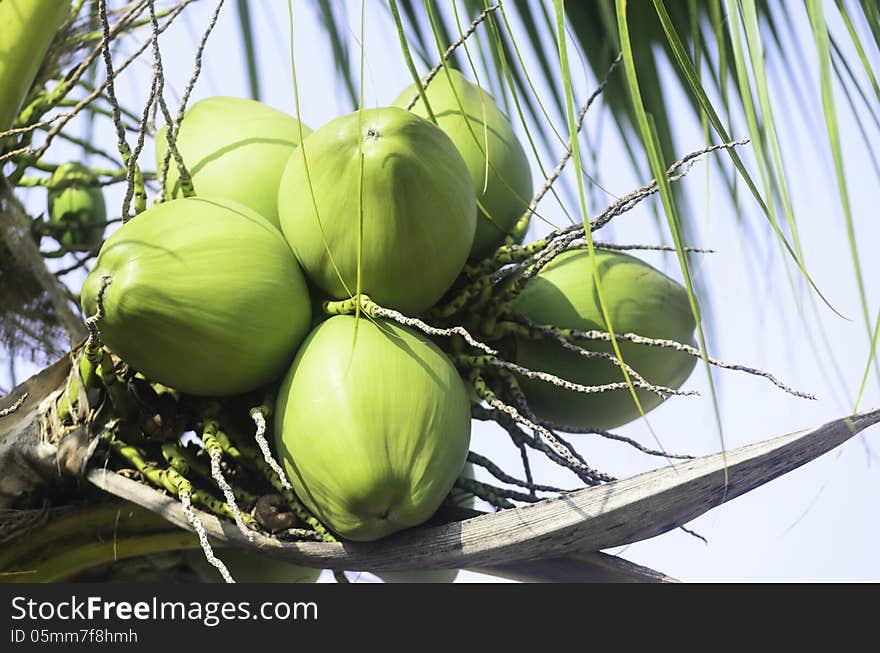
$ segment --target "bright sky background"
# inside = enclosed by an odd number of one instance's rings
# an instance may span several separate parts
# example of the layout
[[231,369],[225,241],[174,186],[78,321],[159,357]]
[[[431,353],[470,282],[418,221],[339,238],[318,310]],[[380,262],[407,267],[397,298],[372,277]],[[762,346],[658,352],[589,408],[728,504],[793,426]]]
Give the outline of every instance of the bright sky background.
[[[816,393],[820,400],[810,402],[790,397],[764,380],[727,370],[717,374],[725,441],[728,448],[820,424],[852,411],[868,351],[840,203],[830,163],[820,105],[806,106],[793,100],[788,82],[780,83],[778,64],[768,55],[784,149],[789,182],[810,271],[819,287],[850,321],[841,320],[816,301],[843,383],[836,377],[816,328],[816,313],[798,281],[805,313],[800,316],[778,245],[753,200],[742,194],[739,210],[727,199],[716,164],[700,163],[682,183],[700,224],[699,237],[691,245],[718,250],[702,259],[696,273],[713,289],[709,352],[716,357],[769,370],[794,387]],[[680,530],[610,552],[686,581],[880,581],[880,519],[876,508],[879,486],[876,428],[821,459],[708,513],[688,526],[710,540],[707,545]],[[312,129],[352,109],[335,75],[329,49],[312,2],[296,0],[296,62],[300,81],[301,117]],[[873,251],[878,242],[876,211],[880,195],[867,150],[841,95],[837,94],[847,171],[871,310],[876,312],[880,262]],[[702,397],[674,399],[649,414],[649,422],[668,451],[702,454],[721,449],[704,370],[700,364],[684,388],[699,390]],[[253,3],[264,102],[294,114],[288,49],[287,2],[267,0]],[[377,2],[368,2],[366,40],[366,106],[388,105],[411,80],[403,62],[388,11]],[[191,101],[212,95],[249,95],[233,2],[227,2],[207,49],[203,72]],[[619,196],[648,181],[634,172],[601,101],[588,117],[582,147],[599,147],[599,177],[605,189]],[[166,96],[174,107],[192,69],[195,46],[215,4],[208,1],[193,4],[184,20],[161,36],[168,84]],[[584,435],[571,437],[593,465],[622,478],[666,463],[624,446]],[[649,201],[600,232],[600,238],[620,243],[662,243],[655,226]],[[521,477],[519,455],[501,431],[481,424],[473,430],[472,447]],[[705,145],[699,123],[669,84],[670,115],[681,116],[676,135],[680,155]],[[148,91],[151,65],[147,57],[120,78],[116,89],[125,105],[140,113]],[[535,472],[547,482],[572,487],[574,476],[534,456]],[[819,98],[813,50],[807,40],[805,63],[813,74],[799,78],[810,97]],[[640,255],[680,280],[675,255]],[[617,430],[650,446],[654,444],[645,423],[636,423]],[[360,2],[348,2],[353,54],[356,63]],[[577,69],[573,73],[580,103],[596,84]],[[880,404],[874,375],[862,405],[867,410]],[[28,194],[28,206],[39,212],[45,204],[45,191],[38,189]],[[115,136],[108,126],[96,138],[108,151],[115,151]],[[797,10],[791,15],[802,38],[811,39],[805,17]],[[566,219],[550,199],[541,208],[558,225]],[[613,200],[596,190],[590,208],[593,214]],[[108,206],[115,215],[122,201],[120,190],[107,194]],[[458,582],[492,579],[465,571]],[[153,169],[151,143],[142,160],[145,169]],[[551,151],[544,161],[552,168],[562,151]],[[535,220],[530,237],[547,229]],[[880,137],[873,125],[866,126],[875,144]],[[543,180],[533,161],[535,187]],[[22,365],[20,379],[36,370]],[[880,59],[874,49],[868,53],[876,66]],[[744,238],[740,220],[753,234]],[[734,137],[748,135],[741,124]]]

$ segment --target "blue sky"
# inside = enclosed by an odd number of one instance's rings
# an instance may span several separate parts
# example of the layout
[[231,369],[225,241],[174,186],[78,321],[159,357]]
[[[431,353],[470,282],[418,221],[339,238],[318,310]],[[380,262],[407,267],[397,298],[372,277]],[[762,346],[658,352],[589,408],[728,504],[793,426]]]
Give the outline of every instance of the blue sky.
[[[783,256],[754,200],[742,194],[738,208],[727,198],[715,161],[699,163],[682,183],[700,226],[694,245],[718,250],[700,260],[695,272],[712,290],[711,355],[765,369],[799,389],[815,393],[820,399],[810,402],[788,396],[765,381],[735,372],[717,373],[725,441],[728,448],[819,424],[851,412],[868,351],[838,193],[827,148],[820,104],[799,105],[777,73],[771,78],[789,182],[810,273],[834,306],[850,320],[839,319],[818,301],[815,313],[803,285],[792,271],[794,293]],[[880,520],[876,507],[879,484],[876,428],[834,452],[705,515],[688,526],[709,539],[707,545],[679,530],[611,552],[687,581],[880,580]],[[296,1],[296,61],[298,67],[302,120],[313,129],[351,109],[335,77],[332,61],[312,3]],[[867,150],[880,136],[869,124],[870,144],[863,141],[841,97],[838,101],[851,199],[871,310],[876,311],[880,263],[873,251],[879,241],[876,214],[880,192]],[[721,449],[705,373],[700,365],[684,387],[702,392],[699,398],[675,398],[648,415],[649,422],[667,450],[701,455]],[[287,2],[271,0],[253,4],[264,102],[294,114],[288,50]],[[410,83],[386,9],[371,1],[366,12],[366,106],[388,105]],[[207,48],[204,69],[191,101],[212,95],[248,95],[238,40],[234,3],[227,3]],[[599,147],[599,180],[610,193],[621,196],[647,180],[635,174],[602,105],[589,114],[583,146]],[[195,3],[184,20],[162,36],[169,99],[173,107],[191,71],[195,45],[215,3]],[[591,463],[619,477],[660,466],[665,462],[593,436],[572,436]],[[621,243],[661,243],[648,202],[616,220],[599,237]],[[481,424],[473,429],[473,447],[510,470],[519,471],[519,454],[498,430]],[[668,85],[671,114],[678,116],[676,139],[681,155],[704,146],[703,133],[673,84]],[[124,103],[139,113],[147,93],[151,65],[146,58],[121,77],[116,88]],[[535,457],[536,473],[549,483],[571,485],[571,475]],[[819,339],[817,314],[827,333],[833,356],[844,376],[842,385],[835,376]],[[674,255],[654,254],[641,256],[680,280]],[[649,445],[653,441],[645,423],[634,423],[618,431]],[[352,47],[356,57],[360,3],[348,2]],[[815,61],[808,60],[809,72],[800,79],[812,97],[819,98]],[[575,71],[577,96],[583,100],[596,83]],[[880,404],[874,375],[862,404],[867,410]],[[541,207],[557,225],[566,222],[560,210],[548,199]],[[40,189],[28,193],[27,204],[39,212],[46,198]],[[108,124],[96,137],[111,152],[116,141]],[[795,28],[803,38],[810,38],[806,19],[794,11]],[[122,191],[108,192],[108,207],[120,207]],[[597,190],[592,213],[611,200]],[[143,166],[152,170],[152,148],[147,146]],[[458,581],[488,579],[464,571]],[[539,235],[546,227],[536,220],[529,236]],[[547,152],[545,163],[553,165],[561,152]],[[535,187],[543,180],[533,160]],[[746,160],[757,179],[753,158],[744,150]],[[880,59],[874,49],[868,53],[875,66]],[[734,137],[748,135],[740,123]],[[746,239],[741,224],[754,234]]]

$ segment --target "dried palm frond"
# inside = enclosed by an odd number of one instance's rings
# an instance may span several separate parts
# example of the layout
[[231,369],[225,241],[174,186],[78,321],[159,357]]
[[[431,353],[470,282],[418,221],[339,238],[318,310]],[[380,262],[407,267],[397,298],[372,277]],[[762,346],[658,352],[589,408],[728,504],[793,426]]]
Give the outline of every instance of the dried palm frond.
[[11,360],[13,351],[19,357],[28,357],[34,362],[42,364],[54,358],[67,349],[69,342],[68,337],[79,338],[84,332],[84,326],[71,305],[67,288],[46,268],[36,243],[30,236],[30,219],[0,177],[0,344],[9,354]]

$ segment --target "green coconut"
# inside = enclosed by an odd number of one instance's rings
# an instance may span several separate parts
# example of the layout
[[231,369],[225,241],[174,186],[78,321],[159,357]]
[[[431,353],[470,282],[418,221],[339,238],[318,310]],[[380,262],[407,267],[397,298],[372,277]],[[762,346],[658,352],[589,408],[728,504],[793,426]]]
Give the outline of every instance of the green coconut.
[[470,437],[470,405],[463,382],[451,361],[427,338],[393,322],[356,319],[351,316],[335,316],[320,324],[305,340],[279,390],[276,410],[275,435],[279,457],[298,497],[324,523],[341,536],[355,541],[371,541],[424,522],[435,512],[450,491],[466,460]]
[[[627,254],[597,250],[596,255],[604,298],[615,333],[633,332],[643,336],[692,344],[695,324],[685,288],[648,264]],[[516,301],[515,311],[538,323],[573,329],[606,331],[594,282],[592,262],[586,249],[561,254],[528,283]],[[638,418],[639,413],[629,389],[586,395],[562,389],[542,381],[523,379],[522,384],[530,406],[538,416],[556,423],[580,427],[614,428]],[[599,385],[624,381],[622,371],[610,361],[586,358],[550,340],[532,340],[520,337],[516,339],[516,362],[533,370],[549,372],[570,381],[586,385]],[[678,389],[694,369],[696,358],[674,350],[621,341],[620,350],[625,362],[652,384]],[[661,398],[655,393],[637,389],[642,408],[646,412],[661,404]],[[578,341],[586,349],[613,353],[611,343],[596,341]]]
[[[312,131],[290,115],[254,100],[223,96],[215,96],[197,102],[185,113],[176,141],[177,147],[192,178],[196,196],[232,200],[244,204],[278,226],[277,196],[281,174],[291,154],[300,143],[300,128],[304,137]],[[183,197],[177,166],[172,156],[170,160],[166,184],[169,197]],[[167,149],[166,127],[162,127],[156,139],[157,165],[161,165]]]
[[[449,69],[449,77],[441,70],[426,89],[427,99],[438,125],[452,140],[466,162],[480,204],[474,241],[471,253],[471,258],[482,258],[492,253],[510,233],[518,219],[525,213],[533,192],[530,166],[525,152],[510,122],[490,95],[468,80],[457,70]],[[394,105],[404,107],[419,93],[414,83],[395,100]],[[427,119],[428,113],[420,98],[411,111]]]
[[226,201],[201,198],[185,198],[158,204],[129,221],[111,235],[103,245],[96,264],[82,287],[82,309],[87,316],[96,314],[96,298],[105,275],[112,279],[103,296],[105,316],[100,325],[102,341],[128,364],[151,379],[186,393],[213,396],[231,395],[253,390],[283,375],[310,325],[311,305],[304,278],[282,235],[274,226],[247,207]]
[[58,242],[68,247],[79,246],[92,246],[101,242],[105,228],[106,208],[102,190],[97,184],[98,178],[85,166],[76,162],[69,162],[59,166],[50,178],[47,199],[48,216],[53,235]]
[[[386,583],[453,583],[459,574],[460,569],[439,569],[421,571],[417,570],[409,571],[401,571],[375,572],[376,576]],[[457,506],[474,509],[476,497],[462,489],[454,488],[450,494],[451,501]],[[460,475],[472,479],[473,475],[473,465],[468,461]]]
[[[448,289],[462,269],[472,245],[476,220],[475,194],[466,165],[449,137],[432,123],[396,107],[359,111],[330,121],[304,140],[301,149],[291,156],[280,185],[278,204],[282,230],[309,278],[326,293],[335,298],[347,298],[357,289],[359,250],[361,255],[361,290],[382,305],[415,315],[433,305]],[[359,147],[363,148],[363,192],[361,197]],[[363,202],[362,241],[359,218],[361,198]]]
[[[262,553],[232,548],[224,548],[214,552],[226,566],[236,583],[314,583],[321,574],[321,570],[297,565],[268,557]],[[222,582],[222,576],[206,559],[203,552],[198,548],[187,552],[186,559],[201,581],[207,583]]]

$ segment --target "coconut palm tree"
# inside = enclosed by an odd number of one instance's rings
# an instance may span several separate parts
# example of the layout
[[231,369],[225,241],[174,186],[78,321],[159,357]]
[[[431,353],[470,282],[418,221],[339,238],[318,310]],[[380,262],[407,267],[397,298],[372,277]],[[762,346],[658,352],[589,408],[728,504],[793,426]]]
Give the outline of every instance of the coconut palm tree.
[[[536,198],[524,198],[518,232],[450,292],[482,277],[498,281],[513,264],[526,271],[555,241],[611,247],[621,215],[638,206],[650,207],[637,250],[661,252],[668,273],[681,281],[697,328],[694,345],[702,361],[704,418],[714,419],[721,455],[698,458],[685,471],[665,465],[653,473],[674,500],[664,504],[656,491],[634,495],[607,510],[621,521],[652,506],[656,519],[620,535],[544,504],[528,464],[516,473],[472,451],[481,476],[460,481],[461,488],[502,510],[490,520],[472,522],[473,510],[450,502],[412,545],[435,552],[424,566],[461,566],[519,578],[664,579],[663,574],[595,553],[553,548],[545,565],[517,563],[535,553],[528,535],[505,549],[496,536],[507,519],[536,519],[561,544],[577,535],[590,552],[638,541],[674,527],[827,451],[880,419],[876,413],[860,414],[880,376],[876,354],[880,317],[872,295],[871,219],[859,199],[880,174],[872,145],[880,143],[880,9],[873,0],[774,2],[767,0],[496,0],[269,3],[1,0],[0,119],[0,344],[8,362],[0,416],[0,574],[11,580],[154,578],[186,580],[204,576],[188,551],[200,545],[190,530],[207,532],[217,544],[251,545],[239,527],[255,522],[276,557],[328,569],[381,569],[402,556],[378,543],[361,556],[342,553],[335,543],[301,545],[326,533],[280,481],[256,444],[235,441],[217,447],[233,480],[232,496],[216,485],[210,447],[177,446],[183,431],[206,429],[202,405],[156,388],[99,345],[100,317],[82,314],[78,293],[102,245],[94,229],[108,234],[162,196],[165,166],[149,154],[157,120],[177,129],[195,84],[212,73],[212,34],[230,24],[238,35],[236,57],[253,99],[267,100],[269,80],[284,76],[291,112],[305,119],[322,102],[307,98],[308,66],[294,40],[304,38],[303,21],[319,24],[322,64],[334,72],[322,90],[341,113],[390,103],[393,96],[377,101],[377,61],[396,68],[386,76],[427,87],[456,69],[491,95],[510,120],[531,162]],[[706,161],[704,184],[728,202],[748,278],[741,286],[759,298],[772,278],[774,307],[751,301],[748,310],[772,315],[798,330],[838,400],[837,422],[747,449],[728,447],[721,384],[714,346],[725,338],[718,279],[703,273],[707,212],[695,198],[696,172],[684,179],[696,161]],[[483,395],[473,414],[522,445],[555,434],[522,416],[512,422]],[[227,403],[230,432],[262,432],[272,404],[257,394]],[[846,313],[857,361],[842,358],[833,334]],[[186,26],[193,59],[184,66],[166,44]],[[604,482],[579,492],[573,500],[591,508],[610,477],[579,475]],[[816,273],[818,257],[838,260],[834,279]],[[548,239],[550,243],[523,254],[514,238]],[[483,545],[471,558],[455,552],[461,537]],[[809,207],[830,205],[820,236]],[[746,368],[796,395],[805,395],[767,372]],[[116,533],[112,548],[93,547],[95,534]],[[265,535],[271,522],[290,536],[287,545]],[[545,454],[558,463],[573,456],[545,446]],[[674,462],[659,437],[649,449]],[[475,307],[476,324],[487,318],[492,304]],[[372,318],[386,317],[367,304],[354,302]],[[66,160],[86,162],[83,171],[71,173]],[[44,188],[65,199],[43,204]],[[99,476],[96,468],[107,462],[115,473]],[[630,195],[615,175],[634,180]],[[263,479],[256,496],[253,491],[249,474]],[[803,184],[806,174],[821,174],[819,183]],[[18,385],[24,369],[40,373]],[[267,45],[275,37],[284,54]]]

